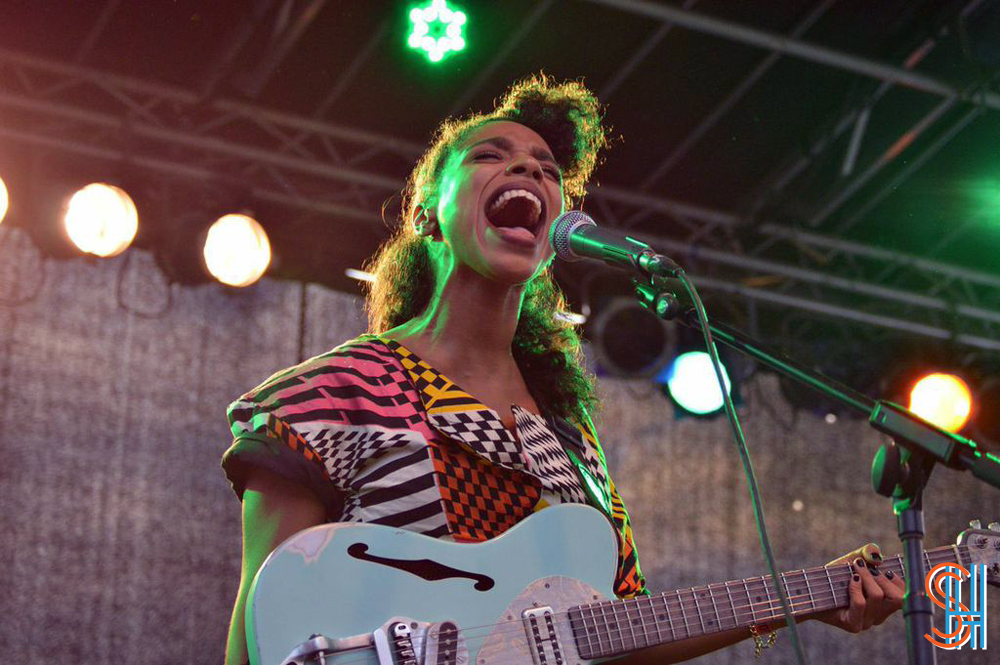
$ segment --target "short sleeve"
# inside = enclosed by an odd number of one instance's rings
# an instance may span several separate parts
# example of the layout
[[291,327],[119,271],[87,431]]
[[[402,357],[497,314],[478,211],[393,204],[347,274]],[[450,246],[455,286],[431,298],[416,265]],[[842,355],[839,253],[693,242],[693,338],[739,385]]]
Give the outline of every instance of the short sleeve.
[[371,401],[377,401],[385,370],[378,357],[365,353],[366,345],[357,339],[328,353],[277,373],[263,383],[234,401],[226,411],[234,442],[222,457],[222,468],[236,495],[242,500],[248,475],[253,468],[266,469],[314,493],[322,502],[331,521],[339,521],[343,510],[346,491],[346,478],[342,477],[343,465],[333,463],[337,456],[328,433],[337,429],[356,428],[359,413],[369,414]]

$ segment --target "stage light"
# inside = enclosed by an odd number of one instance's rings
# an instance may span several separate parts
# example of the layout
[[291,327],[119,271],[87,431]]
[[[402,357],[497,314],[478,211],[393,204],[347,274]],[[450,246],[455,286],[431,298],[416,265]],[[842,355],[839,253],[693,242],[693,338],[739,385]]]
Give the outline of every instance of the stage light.
[[9,203],[8,191],[4,181],[0,178],[0,222],[2,222],[7,212]]
[[970,389],[962,379],[952,374],[940,373],[933,373],[922,378],[915,384],[910,394],[909,409],[922,418],[948,431],[956,432],[962,428],[968,420],[971,412],[972,400]]
[[676,327],[668,324],[643,307],[631,296],[616,296],[598,306],[590,324],[589,336],[599,372],[617,376],[650,378],[656,375],[676,350]]
[[439,62],[449,53],[463,50],[466,44],[463,33],[467,17],[465,13],[448,7],[446,0],[432,0],[428,5],[421,7],[411,7],[409,14],[412,29],[407,40],[409,47],[424,51],[431,62]]
[[267,269],[271,260],[271,248],[266,232],[256,220],[246,214],[228,214],[219,218],[209,229],[206,236],[203,252],[205,265],[211,275],[224,284],[236,287],[245,287],[257,281]]
[[[688,351],[677,356],[657,378],[657,382],[665,385],[669,396],[680,408],[689,413],[700,416],[713,414],[723,409],[723,397],[709,355],[702,351]],[[724,383],[728,393],[732,395],[732,385],[726,368],[723,364],[722,369]]]
[[106,183],[92,183],[78,190],[67,202],[63,222],[66,233],[74,245],[83,252],[101,257],[116,256],[128,248],[135,236],[138,228],[138,216],[135,204],[124,190]]

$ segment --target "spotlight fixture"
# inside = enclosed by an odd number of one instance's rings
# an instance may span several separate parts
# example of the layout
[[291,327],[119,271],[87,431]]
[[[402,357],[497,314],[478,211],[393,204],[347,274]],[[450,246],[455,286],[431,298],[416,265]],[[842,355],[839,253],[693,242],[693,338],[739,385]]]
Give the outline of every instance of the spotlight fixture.
[[440,62],[448,53],[462,51],[466,44],[463,33],[467,17],[465,13],[448,7],[446,0],[432,0],[428,5],[421,7],[411,7],[409,16],[412,27],[407,42],[410,47],[424,51],[430,61],[434,63]]
[[123,189],[107,183],[92,183],[76,191],[67,201],[63,216],[63,223],[66,234],[75,246],[82,252],[103,258],[116,256],[129,247],[138,230],[138,216],[135,204]]
[[615,376],[630,377],[653,377],[673,354],[676,344],[676,329],[645,309],[631,296],[614,296],[599,308],[591,321],[588,336],[592,343],[599,370]]
[[9,204],[8,190],[2,178],[0,178],[0,222],[2,222],[6,215]]
[[922,418],[948,431],[957,432],[968,422],[972,409],[972,397],[970,389],[964,380],[954,374],[935,372],[920,378],[910,391],[909,409]]
[[[686,414],[701,416],[713,415],[723,408],[723,396],[709,354],[703,351],[692,350],[679,354],[670,363],[657,377],[657,383],[660,383],[668,397]],[[727,367],[723,364],[721,369],[727,393],[732,394],[732,385]]]
[[203,249],[203,258],[208,272],[220,282],[229,286],[244,287],[254,283],[265,273],[271,261],[271,250],[269,241],[266,233],[257,220],[246,214],[227,214],[216,220],[208,230]]

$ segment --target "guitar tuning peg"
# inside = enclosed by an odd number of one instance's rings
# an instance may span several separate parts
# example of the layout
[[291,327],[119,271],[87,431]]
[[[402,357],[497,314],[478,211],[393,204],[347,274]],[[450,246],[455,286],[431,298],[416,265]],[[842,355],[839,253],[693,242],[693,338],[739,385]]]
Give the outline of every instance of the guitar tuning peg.
[[969,524],[971,528],[976,529],[981,529],[981,521],[977,519],[973,520],[971,520]]
[[1000,522],[994,522],[990,523],[987,528],[992,531],[999,532],[1000,532]]

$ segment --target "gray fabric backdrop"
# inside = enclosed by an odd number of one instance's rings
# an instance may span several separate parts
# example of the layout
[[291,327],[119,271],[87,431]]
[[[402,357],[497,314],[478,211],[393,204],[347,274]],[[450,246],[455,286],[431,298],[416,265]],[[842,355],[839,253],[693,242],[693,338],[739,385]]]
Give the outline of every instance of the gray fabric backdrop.
[[[239,568],[239,507],[219,469],[219,457],[230,442],[223,412],[229,401],[279,368],[296,362],[300,343],[313,356],[364,330],[356,298],[308,286],[303,317],[300,285],[268,281],[236,294],[213,285],[172,289],[172,307],[160,317],[168,290],[149,255],[138,250],[108,261],[43,262],[21,233],[0,225],[0,320],[0,661],[7,663],[219,663]],[[675,420],[667,402],[644,381],[601,381],[605,405],[599,421],[610,466],[633,515],[643,566],[653,588],[663,590],[753,575],[764,571],[745,485],[725,421]],[[879,441],[860,424],[841,421],[833,426],[806,414],[794,415],[781,399],[773,376],[762,376],[749,385],[743,416],[767,510],[769,532],[782,569],[820,564],[867,541],[880,542],[890,554],[898,551],[890,505],[868,489],[868,466]],[[929,488],[928,546],[946,544],[973,517],[1000,517],[1000,495],[958,473],[939,469]],[[811,621],[800,628],[813,663],[905,662],[902,618],[898,615],[877,629],[856,637]],[[717,664],[749,661],[750,645],[745,643],[700,660]],[[940,663],[985,663],[989,654],[967,651],[937,653]],[[762,662],[794,663],[786,634]],[[1000,649],[1000,617],[994,610],[989,633],[990,650]],[[15,307],[8,303],[35,294],[34,299]]]

